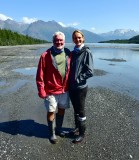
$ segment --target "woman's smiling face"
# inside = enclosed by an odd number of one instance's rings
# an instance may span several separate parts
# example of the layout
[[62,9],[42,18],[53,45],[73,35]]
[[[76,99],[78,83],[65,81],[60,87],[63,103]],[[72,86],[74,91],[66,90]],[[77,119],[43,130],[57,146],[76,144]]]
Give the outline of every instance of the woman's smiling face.
[[84,42],[84,38],[82,34],[77,32],[75,32],[73,36],[73,42],[75,43],[77,47],[80,47]]

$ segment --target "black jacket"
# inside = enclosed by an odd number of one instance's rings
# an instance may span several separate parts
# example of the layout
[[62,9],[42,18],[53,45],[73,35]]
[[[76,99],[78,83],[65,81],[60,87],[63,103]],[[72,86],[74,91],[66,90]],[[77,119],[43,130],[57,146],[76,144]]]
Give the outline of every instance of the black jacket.
[[93,76],[93,56],[89,48],[90,47],[85,46],[78,52],[72,51],[72,56],[70,68],[69,81],[69,82],[70,89],[83,88],[81,87],[86,85],[86,80],[91,77]]

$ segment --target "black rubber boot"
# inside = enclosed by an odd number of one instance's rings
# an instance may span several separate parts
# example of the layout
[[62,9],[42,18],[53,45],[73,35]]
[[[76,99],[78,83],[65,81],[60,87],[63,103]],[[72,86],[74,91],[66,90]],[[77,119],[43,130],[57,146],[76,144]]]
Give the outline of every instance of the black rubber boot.
[[74,114],[75,126],[75,128],[71,131],[69,132],[69,136],[73,137],[78,135],[79,133],[79,115],[78,114]]
[[65,132],[62,131],[62,126],[64,118],[64,115],[62,115],[62,116],[57,113],[56,116],[56,135],[60,136],[61,137],[65,137]]
[[55,120],[51,121],[48,120],[49,136],[49,139],[52,144],[56,144],[58,142],[57,139],[56,135],[55,134]]
[[85,120],[83,121],[79,121],[79,134],[72,142],[76,144],[82,142],[83,138],[84,139],[86,127]]

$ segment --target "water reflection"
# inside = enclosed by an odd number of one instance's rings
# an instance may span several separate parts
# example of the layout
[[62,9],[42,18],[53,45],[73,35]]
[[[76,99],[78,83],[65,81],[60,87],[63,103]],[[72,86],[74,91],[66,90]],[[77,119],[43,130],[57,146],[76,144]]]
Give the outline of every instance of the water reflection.
[[[15,92],[16,91],[20,88],[25,84],[30,81],[26,80],[17,80],[15,84],[14,85],[8,84],[6,82],[7,87],[4,88],[6,89],[0,90],[0,95],[6,94],[11,92]],[[5,84],[4,83],[4,85],[5,85]]]
[[[93,53],[94,61],[94,67],[101,70],[104,70],[109,73],[107,74],[102,77],[94,77],[89,80],[89,85],[92,86],[100,86],[109,88],[129,95],[135,98],[139,99],[139,82],[138,84],[139,78],[139,74],[138,76],[139,70],[139,51],[132,49],[135,48],[139,48],[139,45],[133,44],[135,45],[124,44],[126,45],[114,44],[100,44],[96,47],[90,47]],[[124,59],[126,62],[111,61],[103,60],[101,59]]]
[[6,82],[4,81],[0,81],[0,86],[2,86],[6,84]]
[[36,67],[31,67],[29,68],[20,68],[13,70],[16,72],[18,72],[24,75],[35,75],[36,73]]

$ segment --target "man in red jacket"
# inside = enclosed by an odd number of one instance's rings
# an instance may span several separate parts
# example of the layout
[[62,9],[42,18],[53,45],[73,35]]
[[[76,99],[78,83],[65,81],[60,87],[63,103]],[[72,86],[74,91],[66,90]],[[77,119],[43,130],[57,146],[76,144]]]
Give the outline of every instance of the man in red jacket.
[[[64,136],[64,132],[61,131],[64,117],[65,109],[69,108],[69,102],[68,83],[68,79],[70,67],[71,54],[69,50],[63,46],[65,46],[65,37],[64,33],[60,32],[55,32],[53,36],[53,46],[43,53],[42,54],[39,61],[38,66],[36,77],[36,81],[38,90],[38,93],[39,97],[44,99],[45,105],[47,112],[47,119],[49,131],[49,138],[50,142],[54,144],[57,143],[57,139],[56,135],[63,136]],[[55,128],[55,117],[56,119],[56,131]],[[56,112],[58,110],[57,114]]]

